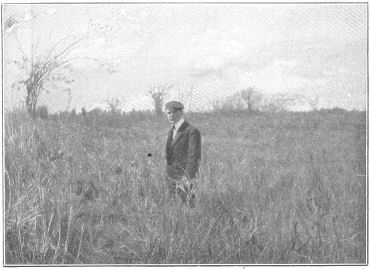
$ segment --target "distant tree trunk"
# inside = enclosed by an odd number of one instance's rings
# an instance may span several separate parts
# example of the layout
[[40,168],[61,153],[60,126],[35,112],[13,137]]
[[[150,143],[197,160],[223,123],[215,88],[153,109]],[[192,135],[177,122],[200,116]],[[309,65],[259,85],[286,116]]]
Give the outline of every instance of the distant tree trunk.
[[163,112],[162,109],[163,109],[164,101],[171,89],[172,89],[173,85],[163,85],[161,86],[157,86],[151,87],[148,93],[151,97],[153,101],[155,112],[155,113],[157,116],[161,116]]
[[246,90],[242,90],[241,92],[241,96],[242,98],[246,103],[247,107],[247,111],[250,112],[257,110],[257,109],[260,104],[262,99],[262,95],[252,87],[248,87]]
[[81,112],[82,117],[84,118],[88,117],[87,116],[86,108],[84,107],[82,107]]
[[27,83],[26,89],[27,87],[26,104],[26,108],[28,112],[29,113],[34,116],[36,111],[38,99],[39,99],[40,90],[40,86],[38,85],[34,85]]
[[247,97],[247,103],[248,109],[247,107],[248,111],[249,112],[253,111],[253,109],[252,105],[253,107],[251,95],[248,94]]

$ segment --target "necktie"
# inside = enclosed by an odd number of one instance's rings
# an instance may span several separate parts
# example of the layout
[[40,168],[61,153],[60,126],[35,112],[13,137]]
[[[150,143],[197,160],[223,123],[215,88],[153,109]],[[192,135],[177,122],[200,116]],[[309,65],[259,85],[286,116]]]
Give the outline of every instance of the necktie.
[[169,135],[169,139],[172,143],[175,128],[175,126],[173,125],[170,130]]

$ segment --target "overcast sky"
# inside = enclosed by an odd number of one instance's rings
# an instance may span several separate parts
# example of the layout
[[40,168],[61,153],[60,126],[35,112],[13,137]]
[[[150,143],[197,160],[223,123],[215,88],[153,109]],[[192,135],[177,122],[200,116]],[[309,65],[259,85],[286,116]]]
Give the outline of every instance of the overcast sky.
[[35,5],[4,5],[4,19],[15,18],[17,22],[4,33],[4,101],[6,109],[20,103],[23,92],[10,88],[18,76],[18,71],[11,61],[21,56],[18,43],[27,54],[34,43],[34,50],[42,53],[52,44],[65,37],[70,41],[89,33],[89,38],[80,43],[71,53],[71,57],[82,58],[95,58],[99,61],[79,60],[72,62],[74,82],[71,86],[72,96],[69,106],[67,93],[59,90],[42,95],[41,102],[48,105],[51,111],[96,106],[107,98],[124,100],[124,110],[151,108],[150,100],[146,95],[149,87],[166,84],[174,84],[172,98],[176,98],[178,94],[193,87],[193,108],[206,107],[215,99],[224,97],[251,86],[267,95],[279,93],[300,94],[318,96],[322,107],[338,106],[349,109],[364,109],[366,105],[366,45],[367,37],[366,4],[140,4],[56,4]]

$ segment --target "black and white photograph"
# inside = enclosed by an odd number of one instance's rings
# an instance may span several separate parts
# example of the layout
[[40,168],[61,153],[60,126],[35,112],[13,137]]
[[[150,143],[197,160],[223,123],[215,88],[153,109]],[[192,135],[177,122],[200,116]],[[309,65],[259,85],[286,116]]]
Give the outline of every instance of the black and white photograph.
[[368,265],[368,31],[368,2],[360,2],[79,2],[2,3],[2,237],[3,267],[45,266],[178,266],[245,266]]

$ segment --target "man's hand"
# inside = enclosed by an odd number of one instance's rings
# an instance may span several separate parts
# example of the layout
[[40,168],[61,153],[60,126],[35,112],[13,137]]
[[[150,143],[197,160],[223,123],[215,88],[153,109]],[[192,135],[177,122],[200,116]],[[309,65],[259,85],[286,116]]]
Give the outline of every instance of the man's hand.
[[191,183],[189,179],[185,176],[182,176],[181,180],[180,180],[182,184],[189,188]]
[[185,185],[189,191],[193,190],[195,186],[195,181],[186,177],[187,176],[183,176],[180,181],[184,187]]

